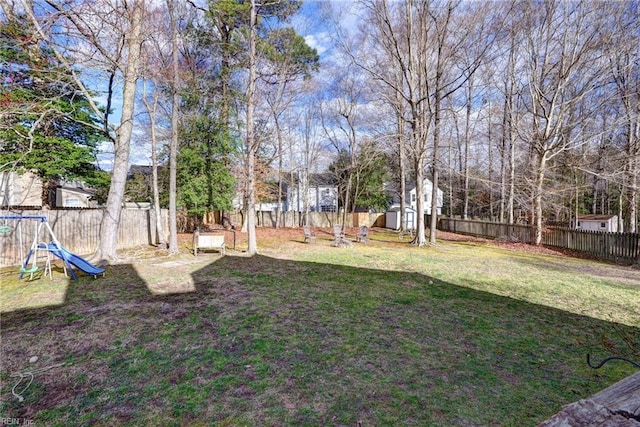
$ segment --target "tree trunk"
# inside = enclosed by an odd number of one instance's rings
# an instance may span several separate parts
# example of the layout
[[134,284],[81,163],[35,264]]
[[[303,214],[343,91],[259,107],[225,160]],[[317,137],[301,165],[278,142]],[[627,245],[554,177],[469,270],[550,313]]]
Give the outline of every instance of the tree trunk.
[[492,139],[491,130],[492,128],[491,123],[492,119],[491,114],[492,113],[491,106],[491,102],[489,99],[488,108],[488,129],[487,133],[488,137],[488,170],[489,204],[489,212],[491,221],[495,221],[496,217],[494,209],[494,186],[493,182],[494,170],[494,160]]
[[546,164],[547,160],[545,151],[544,153],[539,153],[539,157],[536,166],[536,171],[533,203],[534,225],[534,241],[535,245],[539,245],[542,243],[543,221],[543,213],[542,198],[544,186],[544,180],[546,172]]
[[627,143],[628,181],[628,225],[627,231],[631,233],[636,233],[638,229],[638,168],[640,149],[638,146],[640,143],[637,139],[638,130],[640,127],[640,121],[638,119],[634,127],[633,120],[629,116],[627,125],[628,129]]
[[256,222],[255,203],[255,159],[257,152],[257,144],[255,140],[254,129],[255,90],[256,78],[256,7],[255,0],[251,0],[250,9],[249,50],[249,77],[247,97],[247,146],[248,150],[247,157],[247,222],[248,244],[248,254],[253,255],[257,254]]
[[468,86],[465,116],[464,145],[464,159],[463,178],[464,182],[463,191],[463,206],[462,219],[465,220],[468,218],[469,206],[469,166],[470,144],[469,131],[470,133],[470,123],[472,111],[473,93],[473,79],[470,77],[468,81]]
[[[430,237],[429,241],[432,246],[436,244],[438,213],[438,188],[439,182],[438,165],[439,146],[441,127],[442,90],[440,86],[441,82],[441,75],[442,71],[439,64],[437,71],[435,86],[434,103],[434,134],[433,139],[432,166],[432,187],[431,208]],[[439,51],[439,56],[442,54]]]
[[121,122],[116,134],[115,142],[114,163],[112,173],[112,178],[106,206],[100,226],[101,239],[94,258],[107,261],[117,260],[117,248],[119,227],[129,163],[130,145],[133,126],[135,108],[136,86],[139,74],[142,41],[141,36],[143,16],[144,16],[143,2],[134,3],[130,21],[131,26],[129,35],[126,40],[128,50],[127,63],[124,72],[123,100]]
[[278,143],[278,174],[277,172],[278,188],[276,205],[275,220],[275,228],[280,228],[281,209],[282,205],[282,197],[283,189],[282,184],[283,154],[282,152],[283,148],[282,137],[282,133],[277,119],[276,117],[275,123],[277,135]]
[[418,246],[422,246],[426,245],[425,223],[424,218],[425,214],[424,203],[424,161],[421,159],[422,155],[416,153],[417,158],[415,167],[416,181],[416,216],[415,220],[416,226],[416,233],[413,244]]
[[153,203],[155,215],[156,234],[155,238],[158,245],[162,246],[166,246],[163,221],[162,220],[159,196],[158,174],[157,143],[156,117],[157,113],[158,93],[154,93],[153,105],[149,103],[146,94],[146,81],[143,85],[143,93],[142,100],[148,113],[150,122],[151,155],[152,167],[152,187]]
[[500,199],[499,222],[504,224],[505,217],[507,192],[506,187],[507,155],[507,144],[506,131],[507,119],[507,104],[505,99],[503,107],[502,127],[501,132],[501,149],[500,154],[501,158],[500,162]]
[[509,154],[509,187],[507,207],[508,219],[508,224],[514,224],[515,222],[514,208],[515,194],[515,168],[516,164],[515,151],[515,144],[512,137],[510,135]]
[[400,231],[402,232],[406,231],[406,169],[404,133],[404,119],[401,113],[401,100],[398,94],[396,100],[398,108],[396,112],[398,139],[400,186]]
[[179,104],[180,100],[178,90],[179,78],[178,57],[177,34],[177,26],[175,14],[175,2],[172,0],[168,3],[171,23],[172,72],[173,72],[171,85],[172,95],[171,134],[171,138],[169,160],[169,242],[168,249],[169,253],[179,253],[177,233],[177,164]]

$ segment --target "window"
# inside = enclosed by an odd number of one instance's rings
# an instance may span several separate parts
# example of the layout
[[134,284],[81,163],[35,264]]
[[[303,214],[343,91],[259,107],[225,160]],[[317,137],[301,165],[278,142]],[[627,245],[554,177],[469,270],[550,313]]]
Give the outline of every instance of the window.
[[64,207],[80,207],[80,200],[77,198],[66,198],[64,201]]
[[578,221],[577,226],[578,227],[580,228],[581,227],[581,223],[582,222]]
[[606,228],[606,224],[607,223],[604,222],[600,223],[600,228]]
[[416,194],[412,194],[411,197],[411,201],[414,202],[416,201]]

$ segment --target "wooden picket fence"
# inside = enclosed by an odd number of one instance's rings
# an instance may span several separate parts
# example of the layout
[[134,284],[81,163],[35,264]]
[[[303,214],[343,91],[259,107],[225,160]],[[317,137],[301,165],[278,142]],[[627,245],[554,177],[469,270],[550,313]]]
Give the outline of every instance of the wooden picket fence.
[[[15,212],[0,211],[0,216],[45,216],[59,242],[70,252],[81,255],[87,255],[93,253],[98,247],[100,235],[100,225],[103,209],[65,209],[63,210],[23,210]],[[0,219],[2,230],[0,234],[0,267],[21,265],[34,239],[39,224],[38,220],[29,219],[15,220],[8,220]],[[139,209],[123,209],[119,228],[118,249],[123,249],[157,243],[155,211]],[[38,242],[48,243],[49,235],[43,226],[38,236]],[[168,229],[167,211],[162,209],[162,215],[165,226],[165,233]]]
[[[548,228],[543,231],[542,245],[563,248],[586,253],[598,258],[623,263],[633,263],[638,261],[640,254],[640,233],[619,233],[577,230],[565,228]],[[534,228],[531,226],[456,219],[450,218],[440,218],[438,228],[444,231],[495,239],[503,239],[532,244],[534,240]]]

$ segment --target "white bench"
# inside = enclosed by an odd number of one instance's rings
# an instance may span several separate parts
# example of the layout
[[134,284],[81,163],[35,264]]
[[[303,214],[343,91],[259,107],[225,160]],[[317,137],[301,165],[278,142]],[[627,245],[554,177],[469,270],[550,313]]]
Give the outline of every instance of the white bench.
[[218,234],[201,234],[195,233],[194,236],[193,248],[194,252],[194,256],[197,256],[198,250],[202,249],[205,250],[218,250],[223,255],[225,255],[225,236]]

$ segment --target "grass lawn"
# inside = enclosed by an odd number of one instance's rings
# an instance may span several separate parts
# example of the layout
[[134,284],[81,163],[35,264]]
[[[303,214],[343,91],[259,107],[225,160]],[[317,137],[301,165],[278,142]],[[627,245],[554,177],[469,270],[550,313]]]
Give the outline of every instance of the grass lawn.
[[[69,282],[56,270],[53,279],[17,280],[17,269],[0,271],[1,322],[0,417],[27,420],[39,425],[217,425],[224,426],[413,425],[418,426],[537,425],[567,404],[586,397],[637,371],[632,365],[614,361],[595,371],[586,364],[587,352],[597,361],[614,354],[640,361],[640,270],[546,253],[530,253],[477,241],[440,241],[436,247],[415,248],[392,233],[374,230],[369,244],[354,243],[353,248],[332,248],[328,231],[315,245],[303,244],[302,230],[281,237],[259,237],[260,255],[249,258],[239,250],[228,250],[225,257],[213,254],[162,257],[145,250],[125,254],[136,260],[108,267],[106,277]],[[13,374],[35,370],[32,384],[24,380],[15,390],[24,399],[21,403],[11,392],[18,379]]]

